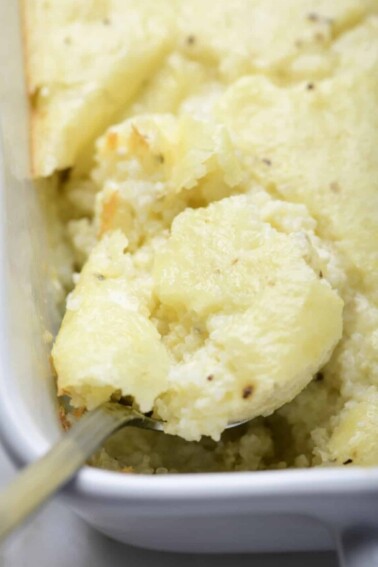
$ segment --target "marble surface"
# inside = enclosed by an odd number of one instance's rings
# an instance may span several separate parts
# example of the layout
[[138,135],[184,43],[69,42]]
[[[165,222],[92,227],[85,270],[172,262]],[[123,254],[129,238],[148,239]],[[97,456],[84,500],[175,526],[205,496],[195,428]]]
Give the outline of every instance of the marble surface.
[[[59,502],[52,501],[35,517],[8,539],[0,549],[0,567],[9,567],[152,567],[251,567],[323,567],[337,567],[338,563],[333,553],[241,555],[222,555],[174,554],[141,550],[115,542],[93,530],[68,509]],[[15,473],[14,468],[0,446],[0,485],[2,489]]]

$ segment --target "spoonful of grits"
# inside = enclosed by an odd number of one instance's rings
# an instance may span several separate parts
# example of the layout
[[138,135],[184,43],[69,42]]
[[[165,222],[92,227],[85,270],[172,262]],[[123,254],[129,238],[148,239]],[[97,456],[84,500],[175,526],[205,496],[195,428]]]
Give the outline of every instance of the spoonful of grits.
[[[262,218],[263,213],[247,195],[228,198],[202,209],[188,209],[175,218],[169,237],[152,242],[133,254],[128,252],[126,239],[120,231],[109,232],[94,248],[67,303],[67,311],[52,352],[60,393],[70,396],[72,404],[89,410],[47,455],[26,469],[0,498],[0,538],[7,534],[63,484],[67,482],[109,435],[126,424],[177,435],[189,440],[199,440],[204,434],[217,440],[224,429],[261,415],[268,415],[298,395],[328,358],[342,334],[342,301],[323,275],[316,270],[316,253],[310,240],[300,233],[288,233]],[[134,409],[108,400],[118,395],[132,397]]]
[[119,230],[106,234],[93,250],[67,303],[67,311],[52,352],[60,393],[68,395],[75,406],[91,409],[109,400],[115,392],[132,397],[137,408],[143,413],[153,411],[153,416],[164,421],[164,431],[191,440],[198,440],[205,435],[217,440],[228,423],[268,415],[298,395],[329,358],[342,333],[342,300],[327,280],[327,267],[317,266],[317,247],[303,231],[288,233],[265,215],[263,206],[259,205],[247,194],[227,198],[200,209],[187,209],[175,218],[169,235],[150,241],[133,253],[128,253],[126,237]]

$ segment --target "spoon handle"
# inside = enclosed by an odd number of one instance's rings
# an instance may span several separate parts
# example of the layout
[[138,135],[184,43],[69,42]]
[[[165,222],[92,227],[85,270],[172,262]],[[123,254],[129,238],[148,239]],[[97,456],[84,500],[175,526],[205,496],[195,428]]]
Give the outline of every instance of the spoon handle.
[[107,403],[85,414],[62,438],[58,443],[41,458],[23,470],[14,481],[0,493],[0,541],[36,510],[54,493],[71,478],[109,435],[121,427],[130,423],[144,427],[148,427],[148,422],[152,421],[131,409],[114,403]]

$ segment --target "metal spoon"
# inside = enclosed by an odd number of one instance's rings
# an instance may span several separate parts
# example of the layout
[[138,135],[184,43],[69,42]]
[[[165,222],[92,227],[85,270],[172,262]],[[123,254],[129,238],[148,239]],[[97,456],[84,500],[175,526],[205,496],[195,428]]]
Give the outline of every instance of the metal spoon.
[[[0,541],[23,522],[27,517],[35,511],[53,494],[61,487],[68,482],[99,446],[113,433],[123,427],[128,425],[156,431],[163,431],[163,423],[144,415],[129,407],[113,402],[107,402],[94,410],[86,413],[62,438],[57,444],[40,459],[28,466],[0,495]],[[245,421],[230,423],[227,428],[236,427]]]

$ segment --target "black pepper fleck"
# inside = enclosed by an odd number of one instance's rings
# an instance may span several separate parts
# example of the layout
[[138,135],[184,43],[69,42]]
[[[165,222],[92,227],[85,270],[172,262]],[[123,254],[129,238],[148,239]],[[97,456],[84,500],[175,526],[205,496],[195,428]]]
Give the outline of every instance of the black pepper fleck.
[[158,154],[156,157],[157,161],[161,164],[163,164],[165,162],[165,158],[163,154]]
[[307,19],[312,22],[317,23],[322,23],[327,24],[331,26],[334,24],[334,20],[332,18],[325,16],[323,16],[314,12],[312,12],[307,15]]
[[325,276],[323,276],[323,273],[320,269],[319,276],[321,279]]
[[348,465],[353,463],[353,460],[350,458],[348,459],[342,463],[344,464],[342,465]]
[[104,281],[105,280],[105,276],[101,274],[94,274],[95,278],[100,281]]
[[212,375],[208,375],[207,377],[207,381],[209,381],[209,382],[213,380],[214,378],[214,376]]
[[194,45],[196,40],[196,39],[194,35],[189,35],[186,40],[186,43],[189,45]]
[[247,399],[252,395],[253,391],[253,386],[251,385],[247,385],[249,386],[244,387],[242,391],[242,397],[243,399]]
[[315,376],[315,381],[318,382],[322,382],[324,379],[324,374],[322,372],[318,372]]
[[307,90],[314,90],[315,88],[315,87],[314,83],[308,83],[306,86]]
[[263,158],[262,161],[262,162],[268,166],[271,166],[272,165],[272,161],[271,160],[267,158]]

